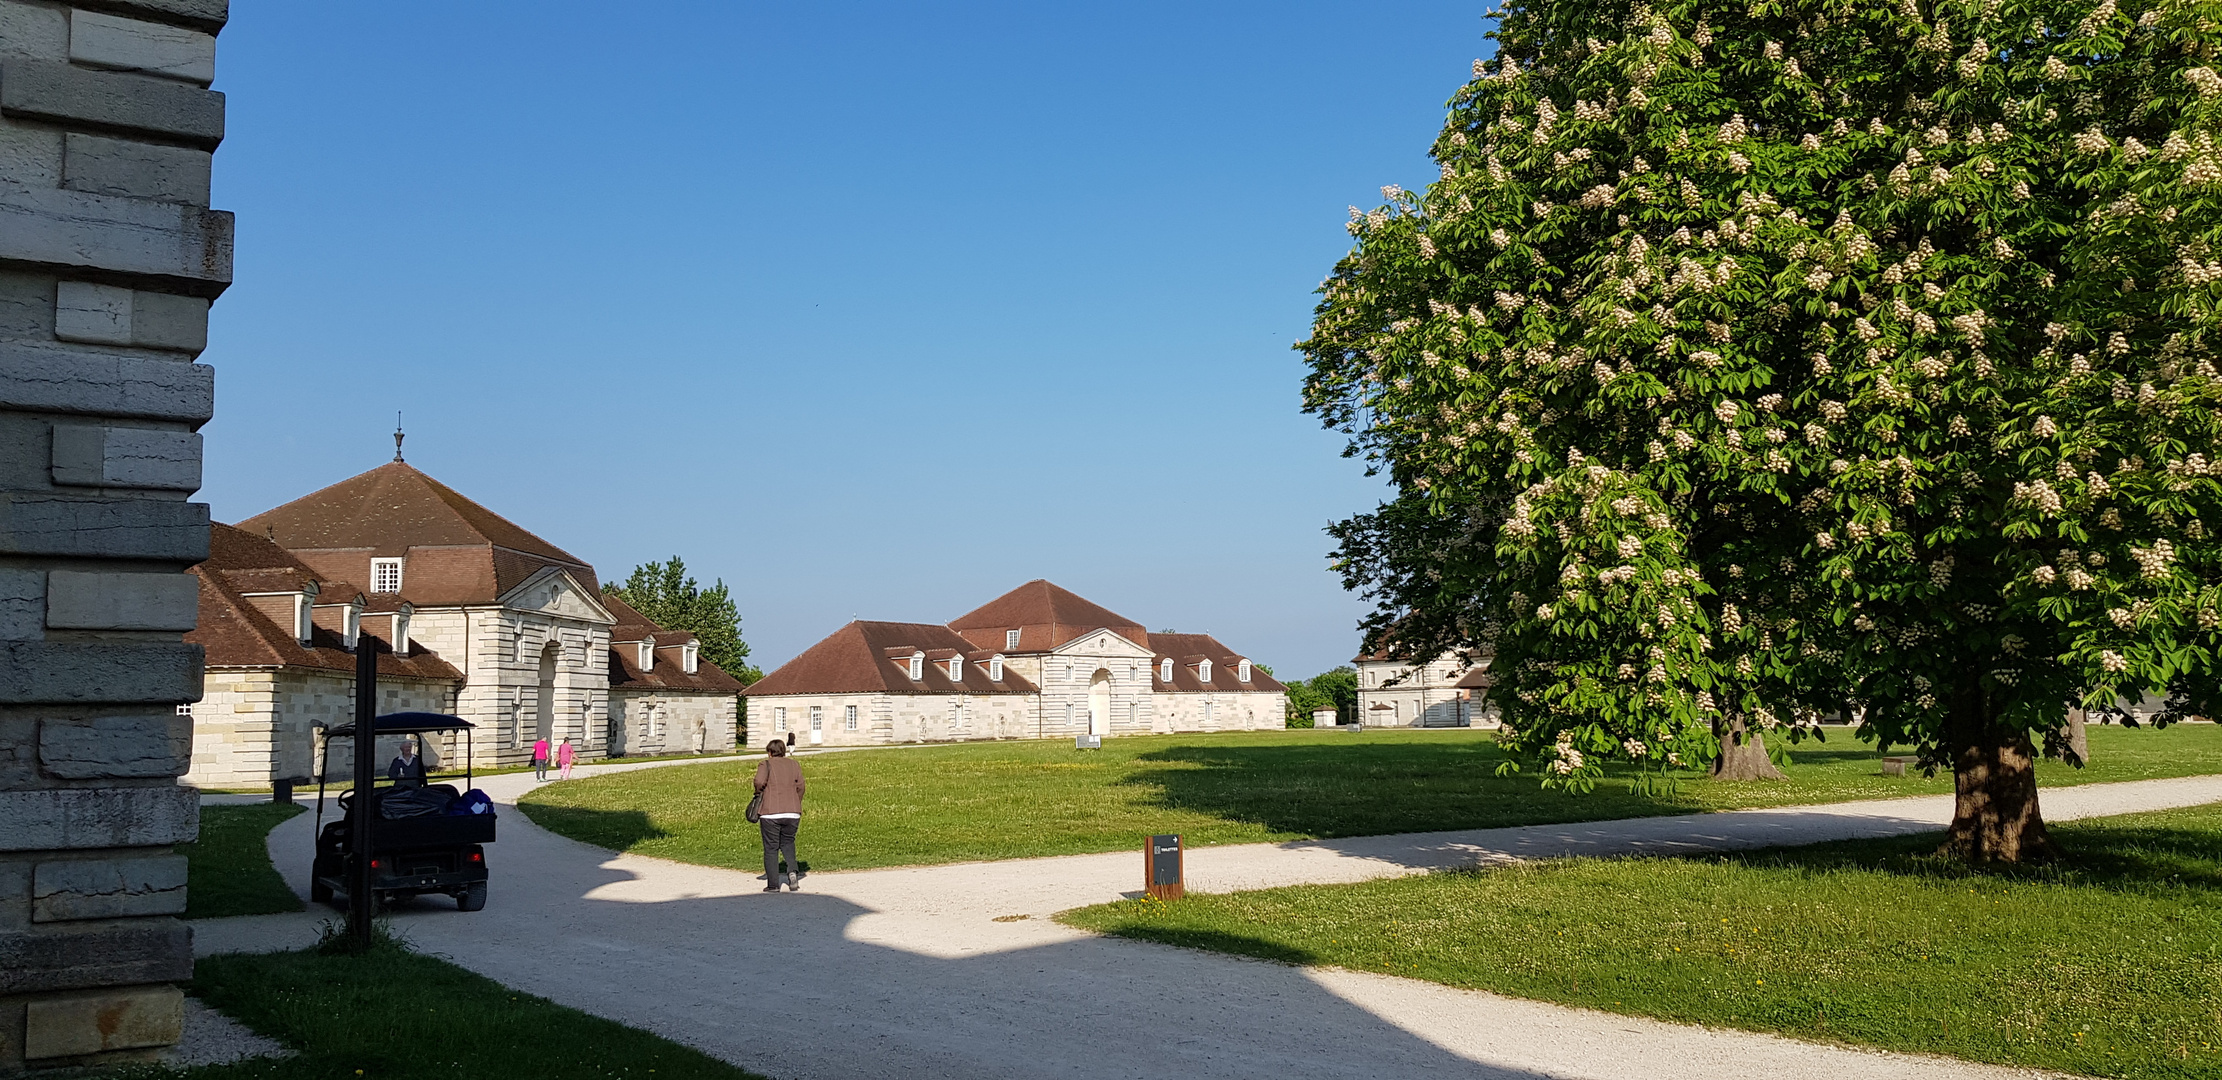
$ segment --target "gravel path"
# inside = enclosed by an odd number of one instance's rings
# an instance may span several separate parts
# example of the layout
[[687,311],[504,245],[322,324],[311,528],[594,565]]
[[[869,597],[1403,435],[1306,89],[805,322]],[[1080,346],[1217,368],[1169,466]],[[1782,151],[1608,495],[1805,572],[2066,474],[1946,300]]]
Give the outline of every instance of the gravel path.
[[[422,898],[398,912],[393,923],[413,944],[512,986],[673,1038],[780,1080],[938,1075],[973,1077],[1376,1077],[1411,1073],[1504,1080],[1545,1077],[1668,1080],[1731,1077],[2002,1078],[2040,1073],[1818,1045],[1750,1033],[1666,1024],[1343,970],[1304,969],[1089,935],[1048,921],[1051,912],[1116,898],[1140,886],[1140,852],[811,875],[800,894],[761,895],[761,876],[609,852],[545,833],[512,809],[492,850],[492,898],[483,914],[461,915],[443,898]],[[1936,830],[1949,819],[1950,797],[1920,798],[1593,823],[1196,849],[1188,853],[1189,887],[1212,892],[1314,882],[1345,882],[1526,858],[1732,849]],[[2059,820],[2222,801],[2222,776],[2047,789],[2046,817]],[[196,923],[199,952],[291,948],[309,943],[327,911]],[[313,815],[299,815],[271,832],[273,861],[304,894]],[[484,788],[507,808],[535,782],[522,774],[489,778]]]

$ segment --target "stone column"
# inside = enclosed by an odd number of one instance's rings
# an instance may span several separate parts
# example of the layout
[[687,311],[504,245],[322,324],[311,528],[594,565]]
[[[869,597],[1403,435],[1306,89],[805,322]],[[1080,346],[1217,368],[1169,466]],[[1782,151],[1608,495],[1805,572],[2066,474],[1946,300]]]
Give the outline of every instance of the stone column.
[[224,98],[208,89],[227,0],[0,0],[0,1072],[146,1058],[179,1037],[182,981],[192,972],[183,858],[172,847],[197,835],[197,792],[175,780],[189,764],[191,719],[177,709],[201,696],[202,651],[180,640],[196,621],[197,583],[182,570],[207,555],[207,507],[188,501],[201,482],[200,426],[212,416],[213,374],[194,360],[205,344],[208,304],[230,283],[232,216],[208,209],[211,155],[223,135]]

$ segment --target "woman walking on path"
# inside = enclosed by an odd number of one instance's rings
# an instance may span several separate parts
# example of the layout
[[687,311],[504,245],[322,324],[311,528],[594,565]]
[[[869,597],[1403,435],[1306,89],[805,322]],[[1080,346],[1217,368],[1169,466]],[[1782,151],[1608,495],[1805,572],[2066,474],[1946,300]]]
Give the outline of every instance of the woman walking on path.
[[763,892],[778,892],[780,882],[780,861],[783,854],[788,870],[787,884],[790,891],[799,891],[800,866],[794,849],[805,788],[805,781],[798,762],[786,756],[786,746],[781,740],[772,740],[767,747],[768,757],[759,764],[753,778],[754,790],[763,797],[758,814],[763,847],[766,885]]
[[542,737],[535,741],[532,748],[532,763],[537,781],[545,781],[550,759],[550,744],[546,738]]
[[569,780],[576,752],[565,736],[556,750],[556,761],[560,770],[560,779]]

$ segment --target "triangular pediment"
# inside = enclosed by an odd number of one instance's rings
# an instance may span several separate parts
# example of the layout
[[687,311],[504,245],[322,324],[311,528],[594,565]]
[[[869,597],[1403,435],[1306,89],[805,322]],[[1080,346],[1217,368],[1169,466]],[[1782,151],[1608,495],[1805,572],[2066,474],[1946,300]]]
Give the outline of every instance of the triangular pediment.
[[1056,655],[1072,655],[1081,654],[1093,656],[1128,657],[1150,659],[1155,655],[1149,648],[1139,645],[1118,633],[1101,628],[1078,635],[1072,640],[1051,651]]
[[583,588],[578,581],[562,568],[551,566],[533,574],[501,597],[500,601],[505,607],[609,625],[617,621],[593,591]]

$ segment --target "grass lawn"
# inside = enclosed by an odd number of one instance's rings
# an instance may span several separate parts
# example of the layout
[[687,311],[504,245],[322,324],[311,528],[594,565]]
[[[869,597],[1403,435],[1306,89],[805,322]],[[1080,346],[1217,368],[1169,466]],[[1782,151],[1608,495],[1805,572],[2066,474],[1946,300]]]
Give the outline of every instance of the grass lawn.
[[199,840],[178,848],[188,859],[188,905],[185,918],[202,918],[300,911],[304,906],[270,863],[266,846],[266,835],[279,823],[305,810],[301,805],[277,803],[202,806]]
[[1306,965],[1334,965],[1616,1012],[2111,1077],[2222,1077],[2222,805],[2054,825],[2067,856],[2041,870],[1976,871],[1931,856],[1942,834],[1684,859],[1566,860],[1337,886],[1307,886],[1155,902],[1125,901],[1063,913],[1061,922],[1117,935]]
[[[1134,849],[1148,833],[1179,832],[1191,846],[1560,822],[1950,792],[1950,776],[1884,778],[1874,749],[1836,728],[1829,742],[1795,747],[1788,782],[1729,784],[1691,778],[1669,799],[1634,795],[1625,776],[1608,780],[1589,796],[1542,791],[1533,776],[1495,776],[1504,757],[1487,731],[1263,732],[1108,739],[1098,752],[1055,741],[976,743],[805,756],[809,790],[799,850],[813,870],[831,870]],[[725,762],[638,771],[550,785],[525,795],[519,806],[541,826],[586,843],[684,861],[743,869],[760,866],[758,830],[743,819],[754,762]],[[2048,762],[2040,766],[2041,782],[2053,785],[2222,772],[2222,725],[2183,725],[2163,731],[2101,727],[2090,730],[2093,764],[2081,771]]]
[[362,957],[328,956],[309,951],[256,955],[223,955],[198,960],[190,992],[240,1022],[301,1052],[295,1057],[185,1070],[142,1070],[138,1075],[214,1080],[345,1080],[428,1076],[489,1078],[530,1077],[536,1080],[748,1080],[755,1075],[655,1035],[520,993],[448,963],[383,944]]

